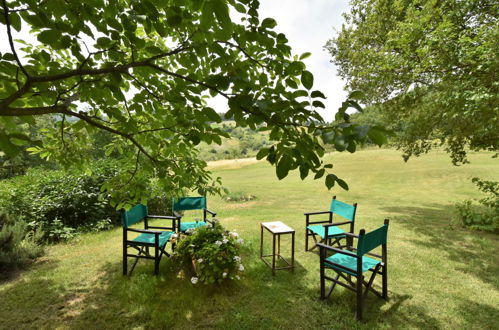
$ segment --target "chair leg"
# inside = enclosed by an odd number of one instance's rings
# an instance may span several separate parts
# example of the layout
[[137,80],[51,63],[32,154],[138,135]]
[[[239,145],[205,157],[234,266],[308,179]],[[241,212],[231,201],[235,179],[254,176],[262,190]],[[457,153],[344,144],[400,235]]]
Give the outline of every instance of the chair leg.
[[363,282],[364,279],[362,275],[357,276],[356,291],[356,298],[357,302],[356,313],[356,317],[357,321],[362,319],[363,299],[363,292],[362,288]]
[[157,246],[155,249],[155,257],[154,261],[155,261],[154,275],[158,275],[159,271],[160,256],[159,255],[159,249]]
[[123,275],[125,275],[126,276],[128,271],[127,264],[127,249],[126,245],[124,245],[123,250]]
[[386,262],[383,266],[382,284],[382,295],[385,300],[388,300],[388,296],[387,281],[388,274],[387,273],[387,267]]
[[308,230],[309,229],[305,228],[305,252],[308,252]]
[[325,299],[325,271],[324,266],[321,262],[320,269],[320,299],[323,300]]

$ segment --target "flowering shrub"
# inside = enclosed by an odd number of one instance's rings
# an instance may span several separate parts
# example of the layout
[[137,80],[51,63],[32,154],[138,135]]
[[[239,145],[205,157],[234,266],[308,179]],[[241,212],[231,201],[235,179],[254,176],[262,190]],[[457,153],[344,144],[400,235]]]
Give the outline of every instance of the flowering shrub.
[[194,285],[199,282],[207,284],[210,283],[221,283],[226,280],[240,280],[240,274],[244,271],[244,267],[239,256],[239,251],[243,241],[237,233],[227,231],[216,221],[214,227],[209,226],[201,227],[192,230],[190,235],[180,240],[177,246],[174,254],[175,264],[179,266],[181,277],[187,272],[192,275],[191,281]]

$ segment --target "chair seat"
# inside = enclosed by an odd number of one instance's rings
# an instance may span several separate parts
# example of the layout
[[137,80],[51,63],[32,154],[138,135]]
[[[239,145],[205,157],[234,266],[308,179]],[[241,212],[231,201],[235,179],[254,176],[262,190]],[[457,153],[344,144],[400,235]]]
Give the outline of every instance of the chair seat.
[[[357,269],[357,259],[354,257],[346,255],[339,253],[337,253],[325,259],[331,262],[354,270],[354,272],[349,271],[345,270],[340,267],[336,267],[333,265],[326,263],[325,262],[325,266],[331,268],[335,269],[339,271],[345,272],[355,276]],[[362,258],[362,273],[363,273],[374,267],[380,263],[381,261],[364,256]]]
[[[328,229],[328,238],[335,237],[343,237],[345,232],[344,230],[338,227],[334,226],[330,226]],[[320,225],[316,225],[308,226],[307,229],[318,235],[322,238],[325,238],[325,229],[323,225],[319,224]]]
[[191,228],[196,228],[204,226],[206,226],[206,222],[202,221],[198,221],[200,222],[181,222],[180,229],[181,232],[184,232]]
[[[133,239],[133,241],[142,243],[146,243],[155,244],[155,235],[151,233],[141,233],[140,235]],[[174,232],[172,231],[163,231],[159,236],[159,245],[160,247],[164,247]]]

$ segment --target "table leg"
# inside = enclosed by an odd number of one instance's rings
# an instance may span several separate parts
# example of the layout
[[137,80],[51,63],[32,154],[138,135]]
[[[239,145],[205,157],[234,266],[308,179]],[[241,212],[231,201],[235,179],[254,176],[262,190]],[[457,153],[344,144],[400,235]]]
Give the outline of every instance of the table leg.
[[263,227],[261,224],[261,234],[260,249],[260,258],[264,257],[263,256]]
[[292,236],[291,253],[291,268],[294,273],[294,258],[295,242],[295,232],[292,232]]
[[277,235],[273,234],[273,245],[272,262],[272,274],[275,275],[275,270],[276,252],[276,236]]
[[278,240],[277,249],[277,254],[279,257],[280,253],[280,239],[281,235],[279,233],[277,236]]

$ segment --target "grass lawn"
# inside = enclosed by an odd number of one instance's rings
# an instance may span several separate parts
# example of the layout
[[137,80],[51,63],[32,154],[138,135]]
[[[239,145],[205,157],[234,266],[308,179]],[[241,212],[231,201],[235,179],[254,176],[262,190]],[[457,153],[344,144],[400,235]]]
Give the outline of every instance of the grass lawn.
[[[170,260],[163,259],[158,277],[152,276],[153,262],[140,261],[131,279],[121,276],[121,232],[119,228],[106,232],[85,235],[72,242],[49,247],[46,255],[29,269],[10,280],[0,284],[0,328],[10,329],[19,328],[202,328],[211,327],[227,329],[367,328],[496,328],[499,323],[499,239],[497,235],[465,230],[453,223],[453,204],[463,199],[477,196],[477,191],[470,181],[471,177],[499,180],[498,162],[485,153],[471,154],[471,165],[453,167],[447,155],[438,151],[404,163],[398,151],[371,149],[351,154],[334,154],[335,172],[348,181],[350,192],[335,188],[329,193],[321,181],[300,180],[296,172],[280,182],[276,179],[274,169],[264,162],[241,161],[220,163],[211,167],[215,175],[221,176],[229,189],[255,195],[257,200],[241,203],[227,203],[216,197],[208,198],[209,208],[218,211],[222,224],[230,230],[235,229],[247,242],[242,258],[246,269],[243,280],[222,287],[216,286],[192,285],[188,279],[178,279],[171,269]],[[339,286],[327,301],[319,301],[319,261],[316,253],[304,251],[304,212],[327,210],[333,193],[347,203],[358,202],[356,232],[362,228],[370,230],[382,225],[384,217],[391,219],[388,240],[389,280],[389,302],[384,301],[371,294],[368,299],[363,322],[355,322],[355,294]],[[259,222],[281,220],[296,229],[296,272],[281,271],[274,277],[259,258]]]

